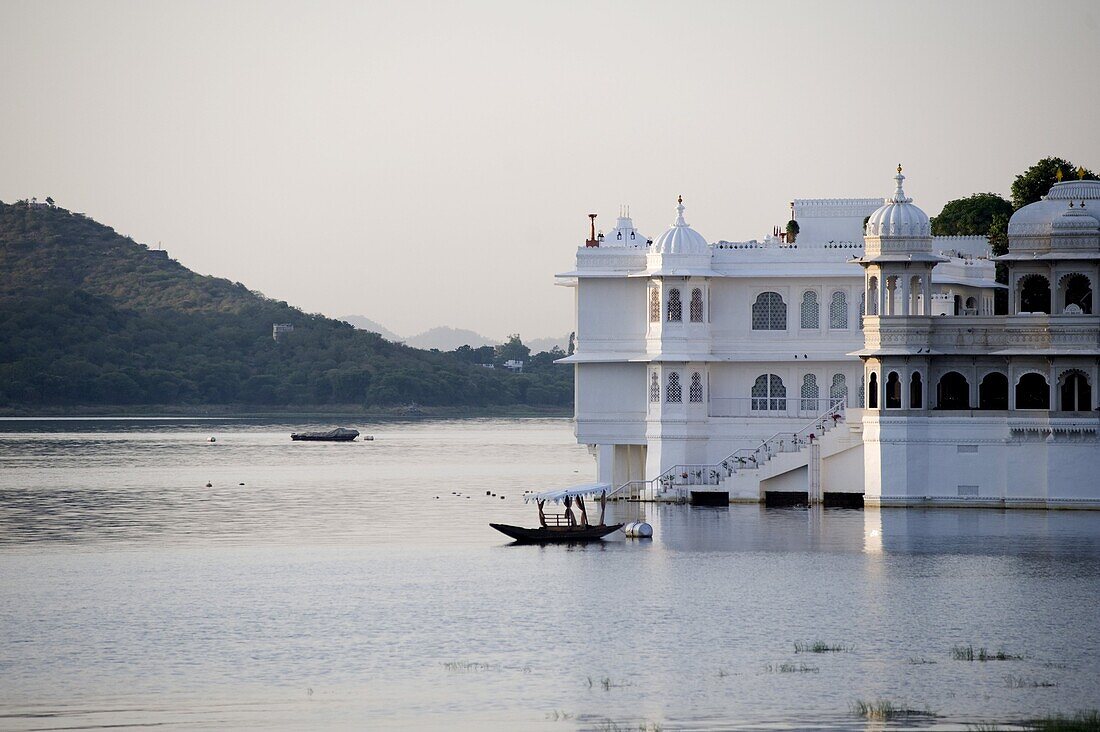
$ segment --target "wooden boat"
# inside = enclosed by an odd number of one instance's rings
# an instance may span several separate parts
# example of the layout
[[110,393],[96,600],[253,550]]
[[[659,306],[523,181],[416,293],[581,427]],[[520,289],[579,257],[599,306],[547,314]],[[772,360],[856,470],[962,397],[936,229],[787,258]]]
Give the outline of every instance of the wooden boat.
[[[609,484],[588,484],[566,489],[526,495],[523,501],[528,502],[533,501],[537,503],[540,527],[530,528],[494,523],[489,523],[490,527],[508,536],[519,543],[561,543],[597,541],[621,529],[623,524],[608,525],[603,523]],[[600,497],[600,523],[589,524],[584,499],[585,495]],[[563,504],[565,511],[560,514],[546,514],[543,509],[547,502]],[[575,501],[580,513],[579,521],[572,508]]]
[[520,543],[559,543],[596,541],[622,528],[623,524],[578,526],[574,527],[548,527],[528,528],[501,524],[489,523],[491,527]]
[[357,430],[345,428],[338,428],[325,432],[292,433],[291,439],[295,441],[318,441],[347,442],[354,441],[360,434]]

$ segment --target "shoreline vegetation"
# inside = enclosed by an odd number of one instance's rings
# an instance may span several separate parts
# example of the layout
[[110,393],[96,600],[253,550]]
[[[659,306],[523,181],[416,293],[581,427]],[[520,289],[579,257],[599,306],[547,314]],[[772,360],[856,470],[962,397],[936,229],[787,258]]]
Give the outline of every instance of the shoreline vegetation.
[[450,351],[415,349],[336,319],[309,313],[236,282],[193,272],[161,250],[153,250],[84,215],[47,203],[24,201],[0,206],[0,414],[33,414],[178,413],[188,414],[342,412],[457,415],[480,414],[543,414],[544,410],[571,411],[574,392],[573,367],[555,363],[569,354],[557,346],[536,354],[515,334],[497,346],[462,346]]

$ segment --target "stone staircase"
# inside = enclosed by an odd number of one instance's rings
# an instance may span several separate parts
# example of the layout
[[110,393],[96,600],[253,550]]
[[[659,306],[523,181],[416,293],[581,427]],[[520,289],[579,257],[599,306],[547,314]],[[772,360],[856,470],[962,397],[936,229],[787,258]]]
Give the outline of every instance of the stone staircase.
[[858,430],[849,429],[846,423],[844,401],[840,400],[795,432],[780,432],[764,440],[756,447],[739,449],[715,464],[697,465],[675,465],[655,478],[644,481],[631,481],[618,487],[609,497],[616,500],[682,502],[687,501],[693,492],[727,492],[731,500],[759,500],[762,496],[760,485],[764,481],[804,467],[808,468],[808,491],[811,500],[821,501],[821,460],[856,446],[861,440]]

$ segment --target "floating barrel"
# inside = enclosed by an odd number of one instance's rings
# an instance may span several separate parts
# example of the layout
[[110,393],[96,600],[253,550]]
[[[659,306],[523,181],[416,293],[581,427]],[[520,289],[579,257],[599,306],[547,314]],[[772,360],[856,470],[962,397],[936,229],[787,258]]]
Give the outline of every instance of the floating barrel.
[[627,536],[633,538],[651,538],[653,535],[653,530],[651,525],[643,521],[628,522],[624,527],[624,531]]

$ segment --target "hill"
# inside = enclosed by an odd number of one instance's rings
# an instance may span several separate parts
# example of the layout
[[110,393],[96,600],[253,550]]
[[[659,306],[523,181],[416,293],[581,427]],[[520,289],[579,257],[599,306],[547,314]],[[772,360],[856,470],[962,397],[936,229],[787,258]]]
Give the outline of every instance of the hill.
[[500,342],[487,338],[471,330],[457,329],[444,326],[439,326],[409,338],[405,341],[407,345],[418,348],[427,349],[437,349],[443,351],[452,351],[464,345],[476,348],[488,345],[496,345]]
[[[568,405],[572,399],[572,369],[552,365],[546,357],[525,374],[514,374],[470,364],[453,354],[429,352],[397,344],[343,322],[311,314],[248,289],[244,284],[197,273],[87,217],[58,208],[0,203],[0,408],[7,412],[42,405],[263,405],[276,408],[333,405],[385,406],[416,403],[427,406]],[[272,325],[290,323],[295,330],[273,340]]]
[[377,333],[387,340],[395,342],[402,342],[404,339],[375,321],[362,315],[347,315],[338,319],[350,324],[357,329]]

